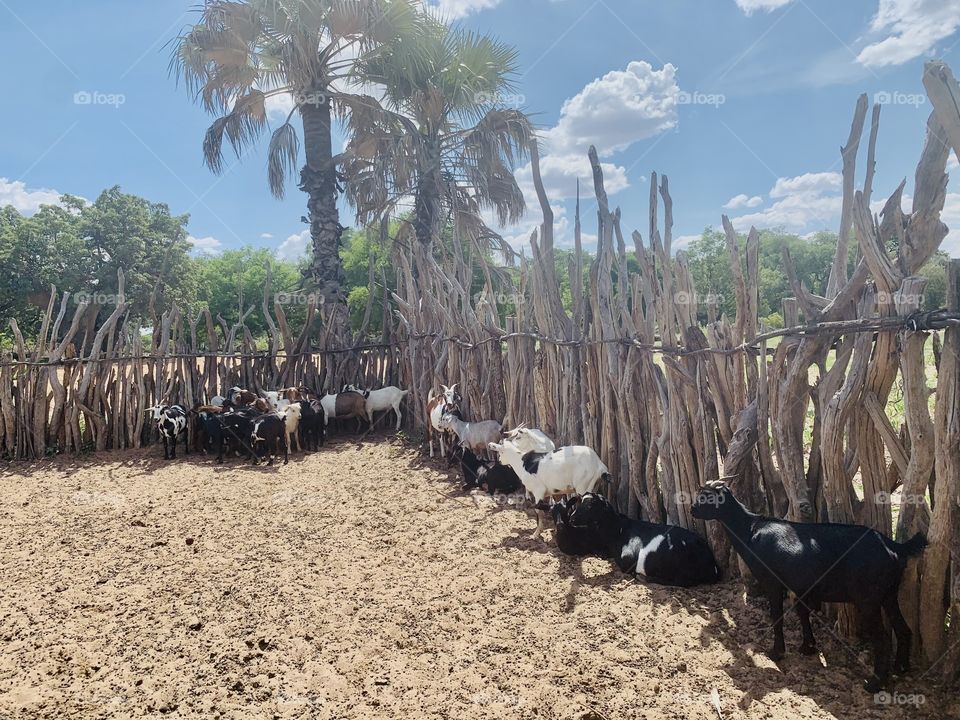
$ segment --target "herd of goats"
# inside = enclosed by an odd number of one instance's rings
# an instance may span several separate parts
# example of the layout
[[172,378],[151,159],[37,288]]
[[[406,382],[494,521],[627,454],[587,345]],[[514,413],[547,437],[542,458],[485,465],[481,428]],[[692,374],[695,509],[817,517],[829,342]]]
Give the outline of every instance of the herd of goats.
[[[434,437],[438,438],[441,455],[460,465],[466,492],[473,488],[531,499],[538,519],[533,538],[539,538],[548,512],[553,517],[555,542],[563,554],[611,558],[622,571],[659,584],[683,587],[719,582],[721,573],[707,540],[689,529],[632,519],[618,512],[597,486],[610,480],[608,469],[590,446],[557,446],[544,432],[523,425],[508,431],[496,420],[472,422],[463,418],[460,395],[454,385],[429,394],[425,410],[430,456],[434,456]],[[802,632],[801,654],[818,655],[809,617],[823,602],[856,604],[864,631],[870,636],[874,657],[873,673],[864,686],[874,694],[887,685],[891,669],[890,637],[883,624],[884,613],[897,638],[893,672],[906,673],[910,665],[911,632],[898,606],[898,588],[908,559],[919,556],[928,543],[922,533],[901,544],[874,530],[860,525],[791,522],[754,514],[738,500],[724,478],[706,483],[694,499],[692,517],[720,522],[737,554],[749,569],[758,588],[768,598],[775,642],[769,656],[776,661],[784,655],[783,619],[785,598],[792,593]],[[287,464],[290,446],[314,451],[323,442],[329,421],[358,420],[358,432],[364,419],[373,427],[374,413],[394,411],[397,430],[401,429],[401,404],[408,391],[393,386],[371,391],[345,384],[339,393],[320,395],[300,386],[259,394],[237,387],[187,411],[182,405],[161,405],[149,409],[163,443],[165,459],[174,459],[180,440],[188,451],[188,423],[192,422],[197,446],[205,452],[216,451],[218,464],[226,451],[272,462],[282,452]]]

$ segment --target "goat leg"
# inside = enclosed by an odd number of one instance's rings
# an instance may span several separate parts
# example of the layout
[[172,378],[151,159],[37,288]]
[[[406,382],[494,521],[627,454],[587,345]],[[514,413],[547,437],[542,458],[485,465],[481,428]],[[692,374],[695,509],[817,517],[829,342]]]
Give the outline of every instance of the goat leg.
[[897,647],[894,668],[895,673],[906,673],[910,671],[910,653],[912,638],[912,633],[902,614],[899,606],[897,593],[894,589],[883,601],[883,608],[893,628],[896,638]]
[[798,652],[804,655],[816,655],[818,652],[810,621],[810,608],[799,598],[794,608],[800,620],[802,632],[802,644]]
[[783,615],[784,593],[781,587],[776,587],[775,589],[768,592],[769,607],[770,617],[773,623],[774,637],[774,644],[768,655],[775,662],[783,658],[785,651],[785,645],[783,631]]
[[543,510],[536,508],[535,510],[537,517],[537,528],[531,538],[535,540],[540,538],[542,531],[544,527],[544,518],[545,514]]
[[889,638],[883,624],[880,604],[870,604],[860,606],[865,625],[871,637],[874,656],[874,668],[873,675],[865,681],[865,689],[871,693],[877,693],[883,688],[889,678]]

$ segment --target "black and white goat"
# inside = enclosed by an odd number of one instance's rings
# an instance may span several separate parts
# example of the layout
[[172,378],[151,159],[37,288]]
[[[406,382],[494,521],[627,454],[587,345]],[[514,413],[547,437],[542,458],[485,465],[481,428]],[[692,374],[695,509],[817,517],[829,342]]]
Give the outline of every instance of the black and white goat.
[[187,426],[187,412],[182,405],[158,405],[147,409],[155,423],[164,446],[164,459],[176,459],[176,447],[180,437],[182,436],[184,445],[184,452],[189,454]]
[[720,578],[720,570],[706,540],[692,531],[684,528],[631,519],[617,512],[605,496],[594,493],[588,493],[579,498],[571,499],[567,522],[567,534],[579,540],[580,544],[593,548],[595,553],[613,559],[623,572],[635,574],[655,583],[680,587],[689,587],[717,582]]
[[[517,474],[527,492],[537,505],[549,497],[553,499],[574,494],[583,494],[594,491],[601,479],[609,477],[609,471],[593,449],[586,446],[565,446],[553,452],[524,452],[513,441],[505,440],[501,443],[489,443],[489,449],[498,453],[500,462],[510,466]],[[537,507],[537,528],[532,538],[539,538],[543,530],[545,513]]]
[[438,434],[441,455],[446,457],[445,431],[440,428],[441,419],[446,413],[459,412],[459,405],[462,400],[455,384],[451,386],[441,385],[442,393],[434,394],[433,388],[429,391],[426,406],[426,421],[430,458],[434,456],[433,436]]
[[325,429],[324,425],[325,415],[319,400],[301,400],[299,404],[301,408],[301,418],[299,426],[300,442],[306,450],[317,450],[324,441]]
[[474,487],[478,487],[485,490],[491,495],[498,493],[509,495],[519,491],[523,486],[515,471],[509,466],[498,463],[486,462],[477,457],[471,450],[462,446],[457,446],[454,452],[454,457],[459,460],[464,480],[463,490],[467,491]]
[[801,654],[817,654],[809,616],[822,602],[855,603],[871,634],[874,654],[873,675],[865,681],[866,690],[875,694],[887,682],[890,669],[889,637],[883,626],[881,609],[893,627],[897,642],[894,670],[898,672],[909,671],[911,632],[899,608],[898,589],[908,559],[920,555],[928,543],[920,532],[904,543],[895,542],[875,530],[859,525],[791,522],[759,516],[747,510],[723,481],[714,481],[702,488],[692,509],[694,518],[721,521],[734,548],[749,568],[769,600],[775,640],[769,657],[777,661],[784,655],[783,606],[787,591],[796,595],[795,609],[800,619],[803,639],[800,649]]

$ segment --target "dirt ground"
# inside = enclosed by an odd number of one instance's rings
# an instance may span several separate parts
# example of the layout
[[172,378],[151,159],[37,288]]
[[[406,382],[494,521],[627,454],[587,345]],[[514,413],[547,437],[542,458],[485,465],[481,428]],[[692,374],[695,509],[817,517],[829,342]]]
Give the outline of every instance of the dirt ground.
[[142,716],[256,718],[581,718],[960,718],[958,695],[934,686],[918,672],[897,680],[895,701],[882,705],[860,688],[867,660],[815,626],[823,658],[800,656],[797,618],[787,616],[788,655],[778,666],[762,655],[770,640],[763,604],[732,583],[696,590],[664,588],[630,579],[601,559],[572,560],[556,551],[549,530],[540,542],[529,538],[536,523],[522,511],[481,494],[465,495],[447,469],[398,441],[381,436],[360,445],[351,438],[332,442],[320,453],[294,456],[287,467],[252,467],[235,458],[221,467],[196,456],[164,463],[160,448],[0,467],[0,718],[125,718]]

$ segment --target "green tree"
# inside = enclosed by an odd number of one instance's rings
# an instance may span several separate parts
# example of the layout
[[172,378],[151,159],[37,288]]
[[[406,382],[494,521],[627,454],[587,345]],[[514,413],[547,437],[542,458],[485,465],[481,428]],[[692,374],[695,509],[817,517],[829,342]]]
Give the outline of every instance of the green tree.
[[339,257],[341,231],[337,203],[339,191],[337,162],[332,149],[332,118],[349,113],[363,98],[344,89],[357,60],[378,52],[401,33],[413,38],[418,16],[414,0],[300,0],[291,3],[278,0],[206,0],[199,21],[178,39],[171,66],[208,112],[218,116],[206,133],[203,145],[204,162],[215,174],[224,170],[223,149],[224,135],[238,156],[267,129],[266,99],[288,94],[294,98],[294,108],[283,123],[273,131],[268,148],[269,187],[275,196],[283,197],[286,178],[292,174],[298,162],[300,141],[291,119],[296,112],[301,118],[305,164],[300,172],[299,186],[308,196],[307,204],[313,252],[308,274],[329,303],[344,302],[343,273]]
[[499,245],[499,236],[487,229],[480,216],[483,210],[495,211],[501,224],[518,220],[524,211],[524,197],[513,176],[514,163],[525,157],[534,135],[531,123],[521,111],[502,107],[507,94],[515,93],[516,50],[487,36],[467,32],[424,17],[425,29],[414,39],[389,45],[383,52],[362,59],[358,65],[360,75],[384,87],[385,106],[372,102],[355,109],[350,118],[351,139],[346,152],[345,171],[349,181],[347,195],[362,225],[390,215],[400,204],[412,201],[415,235],[425,248],[433,246],[449,224],[462,235],[480,239],[486,246]]

